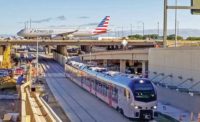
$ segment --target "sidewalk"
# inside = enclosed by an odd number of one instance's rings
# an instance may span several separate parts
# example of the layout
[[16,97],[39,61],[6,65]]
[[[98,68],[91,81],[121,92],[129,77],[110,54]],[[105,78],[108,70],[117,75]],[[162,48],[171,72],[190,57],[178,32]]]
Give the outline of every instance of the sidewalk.
[[191,121],[191,113],[189,112],[184,111],[178,108],[165,104],[159,102],[158,105],[157,111],[162,113],[163,114],[167,115],[181,122],[198,122],[198,115],[196,114],[194,114],[194,119],[195,120]]

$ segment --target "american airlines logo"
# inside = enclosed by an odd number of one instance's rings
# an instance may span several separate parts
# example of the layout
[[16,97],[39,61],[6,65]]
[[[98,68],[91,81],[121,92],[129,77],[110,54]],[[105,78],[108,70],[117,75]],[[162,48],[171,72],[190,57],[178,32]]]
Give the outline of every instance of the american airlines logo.
[[54,32],[53,30],[31,30],[30,33],[45,33],[50,34]]

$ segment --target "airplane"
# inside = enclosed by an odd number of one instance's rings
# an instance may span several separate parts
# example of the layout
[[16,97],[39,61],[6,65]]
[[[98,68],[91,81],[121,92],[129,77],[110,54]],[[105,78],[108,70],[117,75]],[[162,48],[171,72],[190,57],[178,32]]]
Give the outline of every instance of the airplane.
[[21,36],[27,39],[42,38],[48,38],[53,39],[60,38],[60,37],[64,39],[68,38],[77,37],[89,37],[93,36],[107,33],[108,29],[109,22],[110,20],[110,16],[106,16],[98,25],[95,29],[90,30],[86,29],[57,29],[59,28],[51,29],[29,28],[25,28],[21,30],[16,34],[19,36]]

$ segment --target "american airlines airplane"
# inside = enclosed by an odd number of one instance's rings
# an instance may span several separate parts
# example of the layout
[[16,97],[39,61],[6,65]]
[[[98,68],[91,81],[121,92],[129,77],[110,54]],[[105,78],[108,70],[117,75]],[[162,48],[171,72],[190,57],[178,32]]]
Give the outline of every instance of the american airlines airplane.
[[31,28],[26,28],[21,30],[16,34],[19,36],[21,36],[28,39],[37,38],[49,38],[51,39],[62,38],[64,39],[74,37],[88,37],[97,35],[107,33],[108,29],[109,22],[110,20],[110,16],[106,16],[99,24],[96,28],[96,29],[89,30],[87,29],[45,29],[39,28],[41,29]]

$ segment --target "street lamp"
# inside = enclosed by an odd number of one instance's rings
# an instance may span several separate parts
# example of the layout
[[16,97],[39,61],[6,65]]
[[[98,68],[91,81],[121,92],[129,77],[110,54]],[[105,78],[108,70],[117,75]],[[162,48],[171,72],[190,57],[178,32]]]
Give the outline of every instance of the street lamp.
[[124,30],[123,26],[121,27],[122,31],[122,37],[124,37]]
[[160,23],[158,21],[157,25],[158,29],[157,27],[158,31],[157,29],[158,33],[158,38],[160,34],[159,35],[160,31]]
[[39,46],[38,41],[38,37],[37,40],[37,47],[35,48],[37,48],[36,61],[37,61],[36,64],[36,82],[38,79],[38,67],[39,59],[38,46]]
[[130,24],[131,28],[131,36],[133,34],[132,32],[133,26],[132,28],[132,24]]
[[92,45],[90,45],[90,64],[93,64],[91,62],[92,50]]
[[[177,9],[175,9],[175,47],[177,47]],[[175,0],[175,6],[177,6],[177,2],[178,4],[177,0]]]

